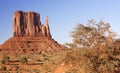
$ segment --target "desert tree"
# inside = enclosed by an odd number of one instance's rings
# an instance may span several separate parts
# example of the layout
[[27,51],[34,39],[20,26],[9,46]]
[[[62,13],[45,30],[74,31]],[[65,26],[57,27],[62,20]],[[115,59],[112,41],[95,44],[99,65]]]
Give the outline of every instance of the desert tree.
[[68,44],[68,45],[80,48],[92,48],[96,46],[104,46],[110,44],[114,41],[114,38],[116,35],[117,34],[111,31],[110,30],[110,24],[108,23],[106,23],[103,21],[102,20],[97,23],[93,20],[89,20],[87,25],[81,24],[76,25],[72,32],[71,31],[70,35],[73,39],[73,43],[72,44]]

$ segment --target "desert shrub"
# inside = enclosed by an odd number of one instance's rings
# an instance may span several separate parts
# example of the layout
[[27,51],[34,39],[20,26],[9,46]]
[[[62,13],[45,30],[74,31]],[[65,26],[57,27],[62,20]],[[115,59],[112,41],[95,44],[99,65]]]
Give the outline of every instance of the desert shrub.
[[120,48],[119,43],[120,45],[120,39],[115,39],[115,38],[117,34],[114,32],[110,31],[110,24],[105,22],[101,21],[97,23],[93,20],[90,20],[88,23],[88,25],[80,24],[79,23],[71,33],[71,37],[73,38],[73,43],[69,43],[65,44],[71,49],[69,52],[68,51],[65,59],[65,63],[74,65],[73,66],[72,69],[69,71],[70,73],[75,70],[78,71],[74,73],[82,73],[79,70],[83,69],[85,73],[119,73],[120,71]]
[[3,64],[5,64],[6,61],[2,59],[1,62]]
[[81,73],[82,68],[83,69],[85,73],[119,73],[120,69],[120,57],[119,59],[120,54],[116,55],[114,55],[114,51],[113,47],[112,49],[108,47],[105,48],[101,49],[103,50],[97,50],[96,48],[90,49],[72,49],[66,53],[68,54],[64,56],[66,56],[65,60],[64,58],[65,64],[70,64],[74,65],[71,67],[73,68],[69,70],[68,73],[74,73],[74,71],[76,71],[75,73]]
[[7,55],[3,55],[3,59],[7,61],[9,61],[10,57]]
[[0,70],[6,71],[6,67],[4,66],[0,66]]
[[42,52],[41,51],[37,51],[36,54],[42,54]]
[[20,60],[21,63],[26,64],[28,61],[26,57],[22,57]]
[[2,58],[1,63],[4,64],[10,61],[10,57],[7,55],[3,55]]
[[46,57],[46,54],[41,55],[44,57]]

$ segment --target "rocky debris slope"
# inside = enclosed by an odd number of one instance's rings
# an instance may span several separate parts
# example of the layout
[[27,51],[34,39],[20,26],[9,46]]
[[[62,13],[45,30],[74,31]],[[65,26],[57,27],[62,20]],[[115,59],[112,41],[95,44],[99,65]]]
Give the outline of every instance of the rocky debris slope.
[[4,53],[9,54],[23,54],[28,53],[26,54],[31,53],[36,53],[40,52],[51,55],[54,54],[60,53],[63,49],[64,50],[65,47],[62,45],[61,45],[58,43],[53,39],[52,39],[45,37],[11,37],[13,38],[8,39],[5,43],[0,46],[0,52],[2,53],[4,50]]

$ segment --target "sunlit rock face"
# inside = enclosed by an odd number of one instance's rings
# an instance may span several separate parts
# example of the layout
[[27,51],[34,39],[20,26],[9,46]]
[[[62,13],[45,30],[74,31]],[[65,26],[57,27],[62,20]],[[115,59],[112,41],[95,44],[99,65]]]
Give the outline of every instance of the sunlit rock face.
[[51,36],[49,27],[48,22],[48,16],[46,16],[46,21],[45,25],[41,23],[40,19],[40,15],[38,13],[34,12],[29,12],[17,11],[14,13],[13,20],[13,37],[12,37],[7,40],[2,44],[0,46],[0,53],[3,54],[16,54],[14,55],[19,54],[32,54],[37,52],[40,51],[43,53],[51,55],[60,53],[61,52],[66,49],[66,47],[60,44],[51,37],[53,36]]
[[28,36],[33,37],[31,36],[36,37],[50,37],[51,39],[51,35],[48,23],[48,16],[46,16],[46,23],[47,24],[43,25],[40,20],[40,15],[38,13],[34,12],[29,12],[17,11],[14,13],[13,20],[13,35],[16,37],[23,37],[27,36],[28,38]]

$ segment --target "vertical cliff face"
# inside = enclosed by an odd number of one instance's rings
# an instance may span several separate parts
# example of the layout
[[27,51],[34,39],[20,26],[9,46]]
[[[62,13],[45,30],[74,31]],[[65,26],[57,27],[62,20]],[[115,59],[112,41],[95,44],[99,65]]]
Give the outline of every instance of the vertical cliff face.
[[14,13],[13,20],[13,33],[15,37],[19,36],[22,37],[29,36],[33,37],[31,36],[36,37],[50,37],[51,39],[51,35],[48,23],[48,15],[46,18],[46,25],[41,24],[40,17],[40,15],[39,14],[34,12],[29,12],[17,11]]
[[34,12],[29,12],[17,11],[14,13],[13,20],[13,30],[14,36],[9,39],[4,43],[0,45],[0,53],[3,54],[28,54],[28,53],[30,54],[35,53],[39,51],[41,51],[43,53],[53,55],[53,54],[57,54],[64,50],[65,48],[67,48],[62,45],[58,43],[53,39],[50,33],[50,30],[48,22],[48,16],[46,16],[46,21],[45,25],[41,23],[40,19],[40,15],[39,14]]

